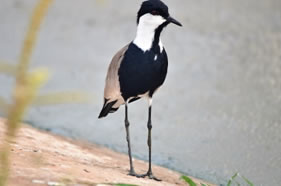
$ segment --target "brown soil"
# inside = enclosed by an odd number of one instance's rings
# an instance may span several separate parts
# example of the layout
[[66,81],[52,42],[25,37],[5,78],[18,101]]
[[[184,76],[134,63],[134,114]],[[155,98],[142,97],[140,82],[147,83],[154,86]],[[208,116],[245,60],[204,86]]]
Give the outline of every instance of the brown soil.
[[[8,185],[22,186],[45,185],[95,185],[99,183],[106,185],[112,183],[124,183],[128,184],[161,186],[166,185],[188,185],[180,179],[180,174],[165,168],[157,166],[153,166],[154,174],[164,181],[158,182],[153,180],[133,177],[127,175],[129,166],[127,156],[96,145],[76,141],[68,139],[35,129],[26,125],[22,125],[15,142],[11,144],[11,172]],[[144,173],[147,169],[147,163],[139,160],[134,159],[134,163],[138,173]],[[0,143],[4,140],[5,129],[4,120],[0,118]],[[193,180],[197,183],[205,183],[205,182],[195,179]]]

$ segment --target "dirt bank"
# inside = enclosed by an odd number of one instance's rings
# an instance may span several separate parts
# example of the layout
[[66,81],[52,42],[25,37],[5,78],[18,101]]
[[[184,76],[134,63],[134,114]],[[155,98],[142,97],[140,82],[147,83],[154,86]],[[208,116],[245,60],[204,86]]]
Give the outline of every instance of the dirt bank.
[[[180,174],[176,172],[157,166],[153,166],[154,173],[164,181],[158,182],[152,180],[135,178],[127,175],[128,169],[128,160],[126,155],[114,152],[108,149],[91,144],[76,141],[53,135],[46,132],[40,131],[24,124],[19,132],[16,142],[12,143],[11,164],[11,173],[8,185],[19,185],[23,186],[38,185],[94,185],[100,183],[126,183],[128,184],[161,186],[166,185],[187,185],[180,179]],[[147,163],[139,160],[134,160],[135,165],[137,172],[144,173],[147,168]],[[3,142],[5,128],[3,119],[0,119],[0,141]],[[193,180],[198,183],[203,181]]]

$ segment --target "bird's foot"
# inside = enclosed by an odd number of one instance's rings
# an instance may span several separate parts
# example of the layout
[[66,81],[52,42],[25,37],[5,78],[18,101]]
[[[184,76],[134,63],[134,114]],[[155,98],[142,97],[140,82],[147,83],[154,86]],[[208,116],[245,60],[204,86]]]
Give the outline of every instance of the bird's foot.
[[128,175],[138,177],[138,178],[142,175],[137,174],[134,170],[135,169],[130,169],[129,173],[128,174]]
[[136,177],[142,178],[147,177],[150,179],[152,179],[156,181],[161,181],[163,180],[159,179],[153,175],[151,171],[149,171],[145,174],[143,174]]

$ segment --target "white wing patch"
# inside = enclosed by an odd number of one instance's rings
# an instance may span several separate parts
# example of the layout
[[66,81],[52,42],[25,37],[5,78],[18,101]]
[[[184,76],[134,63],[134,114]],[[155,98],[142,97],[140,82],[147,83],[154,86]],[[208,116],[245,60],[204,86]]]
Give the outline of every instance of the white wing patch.
[[158,55],[156,54],[154,58],[154,62],[155,61],[158,59]]

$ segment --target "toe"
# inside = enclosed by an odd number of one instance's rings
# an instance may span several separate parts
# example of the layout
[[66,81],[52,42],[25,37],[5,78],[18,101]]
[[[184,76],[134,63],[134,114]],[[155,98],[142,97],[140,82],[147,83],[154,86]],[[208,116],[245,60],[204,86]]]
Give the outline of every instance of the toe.
[[152,172],[148,173],[147,174],[149,178],[154,180],[157,181],[161,181],[163,180],[159,179],[152,174]]

